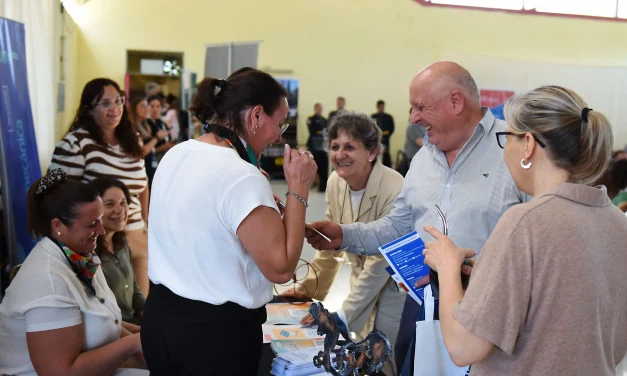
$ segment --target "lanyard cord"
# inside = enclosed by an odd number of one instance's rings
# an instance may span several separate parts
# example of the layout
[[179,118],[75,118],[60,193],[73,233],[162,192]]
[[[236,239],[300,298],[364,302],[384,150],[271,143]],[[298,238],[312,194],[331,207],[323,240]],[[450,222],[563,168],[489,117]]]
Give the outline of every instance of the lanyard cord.
[[[346,196],[348,192],[349,186],[347,182],[344,192],[342,204],[341,209],[340,224],[343,224],[343,217],[346,199]],[[364,192],[360,201],[357,213],[352,213],[352,201],[351,202],[351,213],[353,214],[354,222],[358,221],[362,203],[365,196],[365,189],[364,187]],[[351,199],[352,200],[352,196]]]
[[248,153],[247,149],[242,142],[237,134],[231,130],[219,125],[211,124],[206,124],[204,128],[205,132],[210,133],[214,133],[218,137],[224,140],[231,148],[237,152],[241,159],[251,164],[255,165],[264,176],[269,180],[271,180],[269,176],[259,165],[257,160],[257,164],[253,163]]

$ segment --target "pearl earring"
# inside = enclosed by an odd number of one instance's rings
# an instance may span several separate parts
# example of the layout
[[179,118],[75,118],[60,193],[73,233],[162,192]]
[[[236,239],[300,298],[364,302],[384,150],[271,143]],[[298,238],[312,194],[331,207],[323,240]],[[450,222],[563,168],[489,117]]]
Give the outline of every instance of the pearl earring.
[[532,165],[531,161],[530,163],[529,161],[526,165],[524,162],[525,161],[524,157],[521,161],[521,167],[524,169],[529,169]]
[[367,160],[370,162],[372,162],[372,159]]
[[258,128],[258,124],[256,124],[254,130],[253,131],[253,135],[256,135],[256,132]]
[[61,236],[61,232],[57,232],[57,235],[60,236]]

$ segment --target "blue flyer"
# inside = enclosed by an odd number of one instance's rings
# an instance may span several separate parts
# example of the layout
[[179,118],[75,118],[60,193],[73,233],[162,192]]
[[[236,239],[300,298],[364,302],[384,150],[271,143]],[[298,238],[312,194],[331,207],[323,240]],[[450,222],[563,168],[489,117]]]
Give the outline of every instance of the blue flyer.
[[430,270],[428,266],[424,264],[424,257],[422,253],[425,247],[424,241],[420,237],[418,233],[415,231],[380,247],[379,249],[397,276],[397,283],[399,277],[405,287],[409,290],[408,292],[413,299],[422,304],[423,296],[423,288],[419,289],[415,287],[416,281],[428,275]]
[[[390,275],[392,278],[398,285],[404,291],[408,293],[410,292],[409,290],[405,285],[399,275],[395,273],[391,266],[387,266],[385,269]],[[422,288],[417,289],[418,303],[422,304],[424,300],[424,287],[420,287]],[[410,296],[415,299],[411,293]]]

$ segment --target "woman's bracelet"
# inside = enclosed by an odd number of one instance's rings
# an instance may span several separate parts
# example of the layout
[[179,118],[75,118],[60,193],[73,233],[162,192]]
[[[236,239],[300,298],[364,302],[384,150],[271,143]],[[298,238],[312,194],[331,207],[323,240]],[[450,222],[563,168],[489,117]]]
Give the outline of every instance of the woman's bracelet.
[[288,195],[292,195],[302,202],[305,206],[306,207],[308,207],[309,206],[307,201],[303,198],[297,193],[290,191],[286,191],[288,192],[284,195],[287,197]]

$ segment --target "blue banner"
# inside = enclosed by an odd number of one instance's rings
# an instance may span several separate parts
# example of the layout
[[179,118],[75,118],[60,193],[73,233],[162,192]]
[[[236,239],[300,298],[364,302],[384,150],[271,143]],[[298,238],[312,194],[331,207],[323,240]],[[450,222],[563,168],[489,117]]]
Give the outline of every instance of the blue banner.
[[9,181],[2,181],[3,195],[8,194],[13,216],[13,226],[7,226],[14,229],[18,250],[18,259],[12,262],[22,262],[35,244],[28,231],[27,198],[27,190],[41,175],[28,87],[25,44],[25,30],[23,24],[6,19],[0,18],[0,124],[2,135],[2,156],[4,175]]
[[505,104],[504,103],[492,108],[491,107],[491,111],[495,117],[496,118],[502,120],[504,120],[504,108]]

